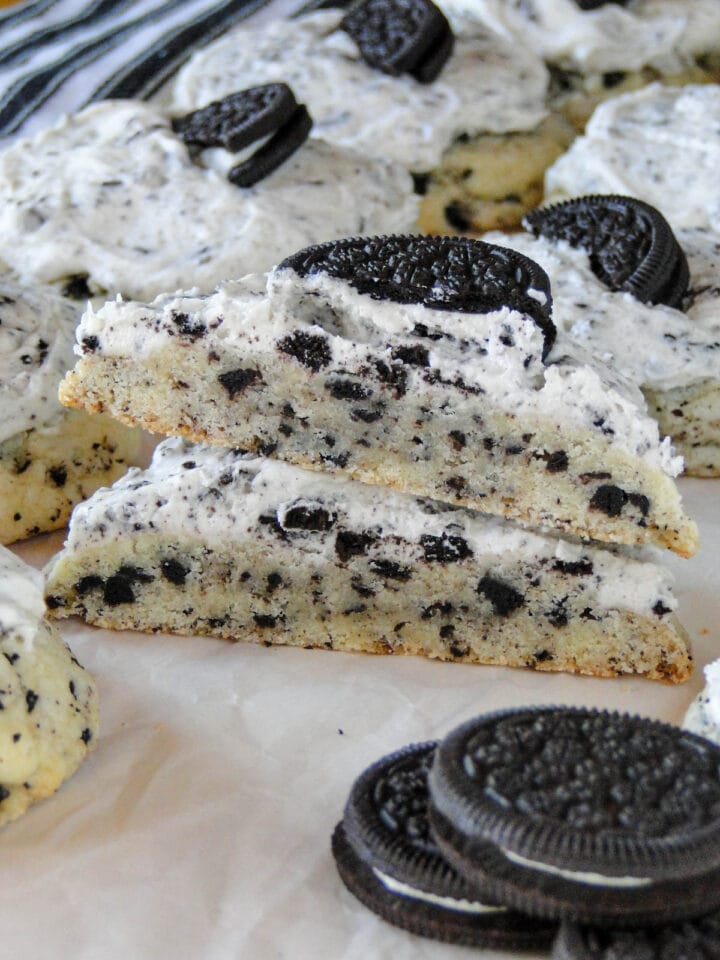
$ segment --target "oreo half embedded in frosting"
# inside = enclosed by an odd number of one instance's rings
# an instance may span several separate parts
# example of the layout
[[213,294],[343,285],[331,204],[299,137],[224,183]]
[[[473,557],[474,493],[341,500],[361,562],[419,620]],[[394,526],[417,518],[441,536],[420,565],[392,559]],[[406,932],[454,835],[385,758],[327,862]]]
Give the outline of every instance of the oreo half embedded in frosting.
[[454,871],[441,856],[429,832],[427,775],[437,745],[429,743],[409,747],[382,759],[363,773],[353,785],[342,823],[336,828],[332,842],[333,852],[342,881],[360,901],[387,921],[417,934],[454,943],[511,949],[527,949],[549,945],[556,930],[556,924],[531,919],[491,902],[484,901],[481,894]]
[[431,825],[443,855],[472,883],[482,885],[501,901],[532,914],[573,919],[583,923],[623,927],[667,923],[720,908],[720,747],[677,728],[643,718],[578,708],[526,708],[483,716],[452,732],[438,748],[430,777]]
[[192,148],[221,147],[231,152],[237,152],[261,140],[265,140],[254,154],[230,170],[227,178],[237,186],[248,187],[267,176],[302,145],[310,133],[312,121],[306,107],[298,104],[290,87],[283,83],[273,83],[250,88],[231,94],[200,109],[173,120],[173,130]]
[[379,237],[342,239],[306,248],[284,260],[277,269],[291,269],[303,277],[322,273],[346,281],[358,291],[375,299],[407,304],[420,304],[431,309],[475,313],[490,313],[505,307],[526,314],[534,320],[544,335],[544,359],[555,341],[556,329],[551,317],[552,302],[549,279],[542,268],[531,259],[505,247],[463,237],[417,236],[392,235]]
[[523,220],[525,227],[533,233],[554,240],[566,240],[571,246],[587,250],[594,274],[612,290],[628,292],[644,303],[659,304],[680,308],[689,283],[689,270],[687,260],[668,222],[656,208],[635,198],[613,195],[591,195],[577,198],[530,212]]
[[368,65],[391,75],[409,74],[422,83],[430,83],[438,76],[452,52],[454,36],[448,20],[437,6],[429,0],[359,0],[350,7],[339,27],[349,34],[356,43],[363,58]]

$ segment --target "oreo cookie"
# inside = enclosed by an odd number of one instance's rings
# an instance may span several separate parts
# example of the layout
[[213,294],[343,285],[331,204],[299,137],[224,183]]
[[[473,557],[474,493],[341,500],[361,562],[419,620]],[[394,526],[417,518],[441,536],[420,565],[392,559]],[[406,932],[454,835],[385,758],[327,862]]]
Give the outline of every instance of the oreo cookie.
[[248,187],[263,179],[279,166],[302,145],[310,133],[312,121],[306,107],[298,104],[290,87],[283,83],[271,83],[237,92],[181,117],[175,118],[172,123],[173,129],[191,149],[197,151],[210,147],[221,147],[231,152],[237,152],[269,137],[254,154],[230,170],[227,178],[237,186]]
[[659,304],[680,308],[689,285],[689,270],[686,257],[669,224],[659,211],[650,205],[634,198],[612,195],[591,195],[577,198],[531,212],[524,217],[523,225],[536,236],[541,235],[552,240],[565,240],[572,246],[586,250],[594,273],[611,291],[627,291],[644,303]]
[[438,749],[429,779],[432,829],[442,853],[470,883],[488,890],[494,899],[531,914],[620,927],[668,923],[720,908],[720,747],[678,728],[643,718],[578,708],[530,708],[487,715],[466,724],[448,736]]
[[618,6],[627,6],[630,0],[575,0],[576,5],[583,10],[593,10],[605,5],[612,4]]
[[360,901],[388,922],[423,936],[459,944],[515,949],[526,949],[549,946],[557,925],[519,915],[483,898],[443,860],[429,832],[427,777],[436,745],[429,743],[409,747],[382,759],[359,777],[352,788],[343,819],[334,832],[332,847],[338,870],[345,885]]
[[405,304],[419,304],[435,310],[477,313],[488,313],[507,307],[530,316],[541,330],[544,338],[543,360],[547,355],[556,338],[556,329],[551,317],[552,302],[549,279],[542,268],[532,260],[508,248],[464,237],[418,236],[391,235],[378,237],[342,239],[306,248],[284,260],[277,269],[292,269],[301,276],[323,274],[346,281],[358,291],[375,299]]
[[448,20],[437,6],[429,0],[358,0],[350,8],[339,24],[340,28],[349,34],[356,43],[362,57],[369,66],[394,76],[407,73],[422,83],[430,83],[438,76],[453,51],[454,36]]
[[584,927],[569,923],[563,924],[553,949],[552,960],[720,960],[720,910],[706,916],[659,927],[639,929],[603,929]]

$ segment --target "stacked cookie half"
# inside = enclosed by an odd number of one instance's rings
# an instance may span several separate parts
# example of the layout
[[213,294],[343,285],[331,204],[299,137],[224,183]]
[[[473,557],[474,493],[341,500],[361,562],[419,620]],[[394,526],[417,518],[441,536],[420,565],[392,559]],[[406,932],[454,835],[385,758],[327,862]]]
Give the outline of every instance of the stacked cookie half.
[[105,626],[191,633],[347,650],[422,654],[438,658],[614,676],[626,672],[675,681],[688,677],[692,658],[677,620],[669,576],[658,561],[659,547],[689,556],[696,548],[697,529],[683,512],[673,476],[681,468],[632,387],[556,332],[549,279],[536,263],[505,248],[462,238],[390,236],[335,241],[299,251],[268,273],[221,285],[213,294],[165,295],[150,304],[117,301],[87,312],[78,330],[79,363],[60,388],[63,402],[210,447],[174,440],[161,444],[149,472],[134,472],[75,511],[66,548],[49,568],[48,596],[56,616],[79,613]]

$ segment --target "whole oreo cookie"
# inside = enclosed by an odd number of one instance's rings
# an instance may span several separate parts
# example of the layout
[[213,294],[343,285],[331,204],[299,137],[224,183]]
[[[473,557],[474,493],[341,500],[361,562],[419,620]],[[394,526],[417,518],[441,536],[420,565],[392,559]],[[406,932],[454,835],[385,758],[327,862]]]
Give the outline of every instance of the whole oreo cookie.
[[634,198],[612,195],[589,195],[530,212],[524,219],[524,226],[533,233],[554,240],[560,239],[588,252],[591,267],[596,276],[613,291],[627,291],[644,303],[661,304],[679,308],[688,289],[689,273],[687,259],[669,224],[658,210],[650,205]]
[[720,960],[720,910],[693,920],[680,921],[672,925],[640,929],[603,929],[584,927],[569,923],[563,924],[553,949],[553,960]]
[[366,63],[376,69],[394,76],[407,72],[423,83],[430,83],[437,77],[451,54],[454,44],[454,36],[448,20],[431,0],[359,0],[348,9],[339,26],[352,37]]
[[237,152],[264,138],[269,138],[253,155],[231,169],[227,177],[238,186],[247,187],[263,179],[279,166],[302,145],[310,133],[312,121],[305,106],[298,104],[290,87],[283,83],[270,83],[231,94],[200,109],[173,120],[173,130],[193,149],[221,147],[231,152]]
[[621,927],[669,923],[679,918],[702,915],[720,906],[720,747],[677,728],[638,717],[577,708],[528,708],[481,717],[456,730],[439,746],[429,780],[432,805],[429,819],[442,854],[471,882],[489,889],[498,900],[532,914]]
[[427,776],[435,750],[435,743],[410,746],[382,759],[360,776],[353,786],[342,823],[338,825],[333,836],[332,846],[339,873],[347,888],[364,904],[389,922],[420,935],[460,944],[516,949],[549,946],[557,925],[522,916],[490,902],[484,902],[479,894],[444,861],[430,835],[427,815],[428,801]]
[[283,261],[277,269],[290,268],[303,277],[321,273],[346,281],[357,290],[376,299],[406,304],[417,303],[436,310],[476,313],[489,313],[506,307],[530,316],[542,331],[544,338],[543,358],[547,356],[557,334],[551,315],[552,302],[549,279],[540,266],[530,259],[507,248],[463,237],[417,236],[394,236],[343,239],[306,248]]

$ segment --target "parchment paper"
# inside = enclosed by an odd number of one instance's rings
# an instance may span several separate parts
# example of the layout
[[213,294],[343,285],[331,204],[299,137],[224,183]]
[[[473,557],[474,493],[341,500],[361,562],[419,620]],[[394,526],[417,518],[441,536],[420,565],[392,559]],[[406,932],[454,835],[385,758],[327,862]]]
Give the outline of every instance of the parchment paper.
[[[697,480],[680,482],[689,512],[699,520],[703,541],[699,555],[690,561],[669,558],[677,578],[681,616],[694,641],[698,667],[691,682],[675,687],[642,680],[601,680],[506,669],[435,663],[413,658],[377,657],[94,630],[75,621],[62,621],[61,630],[82,662],[96,675],[101,697],[102,728],[96,753],[61,791],[0,833],[2,955],[44,960],[120,958],[127,960],[384,960],[452,960],[472,952],[410,936],[377,920],[344,890],[335,872],[328,844],[354,777],[378,757],[408,743],[440,737],[464,719],[493,708],[532,703],[582,704],[622,709],[677,722],[702,684],[701,665],[719,655],[720,575],[716,559],[720,542],[719,482]],[[18,554],[40,567],[63,540],[58,533],[18,547]],[[475,951],[488,960],[510,955]]]

